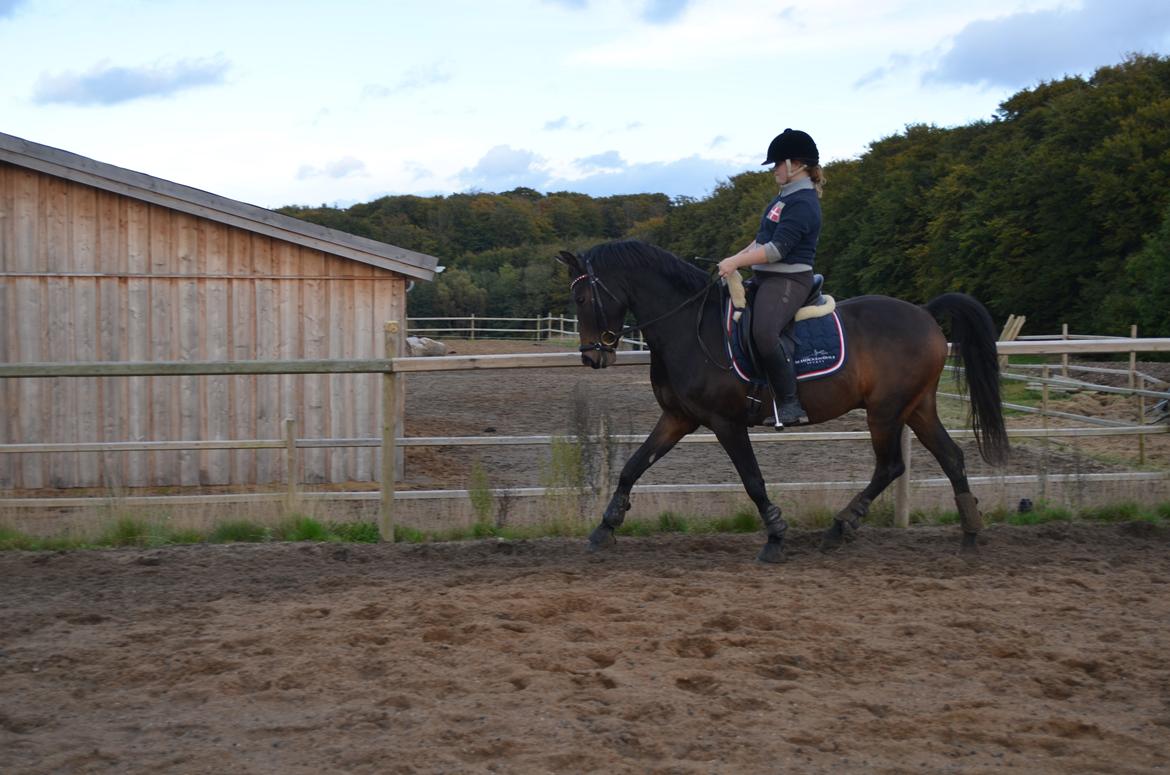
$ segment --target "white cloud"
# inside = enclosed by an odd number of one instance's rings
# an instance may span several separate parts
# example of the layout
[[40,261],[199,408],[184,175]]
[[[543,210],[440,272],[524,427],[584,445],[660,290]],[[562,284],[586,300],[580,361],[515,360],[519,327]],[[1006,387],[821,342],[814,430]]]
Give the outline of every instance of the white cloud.
[[122,67],[103,62],[84,73],[69,72],[57,75],[42,74],[34,90],[33,101],[38,104],[111,105],[148,97],[164,97],[198,87],[224,83],[230,65],[221,55],[211,59],[193,60],[181,60],[172,65],[156,64],[139,67]]
[[697,155],[672,161],[637,163],[622,163],[621,168],[613,168],[575,179],[558,178],[549,180],[540,188],[547,191],[567,190],[597,196],[643,193],[662,193],[672,196],[696,196],[710,193],[718,183],[745,170],[743,165],[728,161],[702,158]]
[[297,171],[297,179],[304,180],[320,177],[339,179],[354,176],[368,176],[365,162],[351,156],[347,156],[340,159],[326,163],[323,167],[316,167],[309,165],[302,165]]
[[590,156],[575,160],[574,165],[583,170],[589,171],[610,170],[618,170],[626,168],[627,164],[622,158],[619,152],[615,150],[611,150],[603,153]]
[[483,190],[494,191],[509,190],[518,186],[526,186],[539,189],[542,180],[547,177],[544,159],[532,151],[521,149],[515,149],[507,145],[497,145],[489,150],[472,168],[462,170],[458,177],[468,186]]
[[1087,71],[1106,63],[1116,62],[1132,52],[1164,52],[1170,49],[1170,4],[1164,0],[1086,0],[1079,6],[1017,13],[990,20],[979,20],[967,24],[954,38],[952,47],[926,75],[927,81],[995,85],[1016,88],[1039,81]]
[[544,131],[577,130],[583,130],[587,125],[583,122],[572,122],[568,116],[563,116],[553,120],[546,121],[543,126]]
[[366,96],[379,98],[391,96],[449,82],[452,78],[450,71],[440,63],[435,62],[414,67],[408,70],[392,85],[372,84],[366,86],[363,91]]

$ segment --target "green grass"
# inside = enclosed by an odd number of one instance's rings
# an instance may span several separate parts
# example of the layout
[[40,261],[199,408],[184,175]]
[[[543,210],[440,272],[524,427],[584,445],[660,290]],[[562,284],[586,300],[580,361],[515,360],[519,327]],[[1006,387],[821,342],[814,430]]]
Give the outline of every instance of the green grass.
[[208,543],[261,542],[271,539],[271,529],[246,520],[234,520],[220,523],[207,538]]
[[[303,515],[294,515],[273,527],[244,519],[222,522],[207,534],[187,529],[171,530],[163,520],[153,522],[125,517],[116,519],[96,537],[60,536],[37,538],[0,525],[0,550],[56,551],[116,547],[154,547],[180,544],[291,541],[379,543],[380,533],[374,522],[323,523]],[[1064,507],[1039,502],[1027,513],[1002,507],[983,512],[987,524],[1029,525],[1076,521],[1105,523],[1144,522],[1170,527],[1170,502],[1145,507],[1129,500],[1075,512]],[[416,543],[486,539],[521,540],[554,537],[584,538],[594,526],[578,520],[555,518],[541,524],[499,527],[483,520],[466,527],[441,531],[427,531],[400,525],[395,527],[395,542]],[[729,515],[712,518],[666,511],[652,518],[627,520],[617,532],[620,536],[639,537],[668,534],[762,533],[762,525],[753,507],[746,506]],[[805,529],[822,529],[832,522],[833,512],[822,507],[797,514],[785,514],[792,526]],[[952,525],[960,521],[956,511],[918,510],[911,513],[912,525]],[[866,524],[880,527],[893,525],[893,504],[884,498],[873,505]]]

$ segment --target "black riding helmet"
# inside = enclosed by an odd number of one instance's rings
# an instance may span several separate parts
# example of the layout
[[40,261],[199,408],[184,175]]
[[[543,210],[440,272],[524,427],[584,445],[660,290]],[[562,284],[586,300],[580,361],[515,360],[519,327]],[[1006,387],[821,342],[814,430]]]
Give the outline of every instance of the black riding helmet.
[[768,146],[767,157],[762,163],[763,165],[778,163],[787,159],[799,161],[811,166],[819,165],[819,152],[815,143],[809,134],[803,131],[786,128],[783,132],[775,137]]

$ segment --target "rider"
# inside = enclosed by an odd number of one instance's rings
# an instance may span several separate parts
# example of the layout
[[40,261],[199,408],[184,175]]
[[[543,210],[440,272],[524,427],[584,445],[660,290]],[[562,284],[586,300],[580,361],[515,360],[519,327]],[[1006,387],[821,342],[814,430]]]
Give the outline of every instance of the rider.
[[719,261],[718,270],[722,278],[741,268],[751,267],[758,286],[753,306],[752,337],[777,400],[775,428],[809,421],[797,397],[795,369],[780,340],[781,333],[810,293],[813,281],[813,266],[822,219],[819,199],[824,178],[816,144],[808,133],[788,128],[771,141],[764,164],[770,164],[780,192],[765,208],[755,240],[736,254]]

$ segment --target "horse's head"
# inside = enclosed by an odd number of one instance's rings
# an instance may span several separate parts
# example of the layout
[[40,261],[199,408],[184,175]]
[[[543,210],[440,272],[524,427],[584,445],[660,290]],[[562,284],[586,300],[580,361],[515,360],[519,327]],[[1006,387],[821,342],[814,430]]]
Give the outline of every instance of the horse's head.
[[556,259],[568,267],[570,274],[570,292],[576,307],[582,362],[595,369],[607,367],[615,362],[627,305],[613,293],[596,273],[587,253],[584,259],[568,251],[561,251]]

